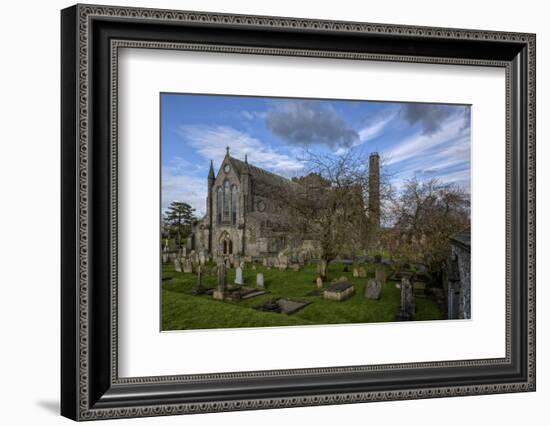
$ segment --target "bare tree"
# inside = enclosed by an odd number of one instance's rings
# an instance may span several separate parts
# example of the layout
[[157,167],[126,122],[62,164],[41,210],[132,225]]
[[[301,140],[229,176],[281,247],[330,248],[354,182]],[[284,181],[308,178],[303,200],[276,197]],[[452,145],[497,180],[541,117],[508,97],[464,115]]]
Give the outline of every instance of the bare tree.
[[392,205],[390,212],[394,225],[385,232],[383,243],[396,260],[403,262],[408,261],[415,261],[422,262],[428,265],[435,281],[440,282],[445,266],[445,262],[450,253],[451,247],[449,237],[467,228],[470,222],[470,203],[469,194],[456,184],[444,184],[435,179],[423,181],[414,178],[407,181],[401,194],[392,200]]
[[315,240],[320,261],[320,273],[323,278],[327,277],[329,263],[340,256],[353,256],[365,249],[373,229],[369,226],[368,195],[368,158],[353,150],[350,150],[340,155],[328,154],[319,154],[306,151],[301,159],[307,166],[307,175],[292,179],[293,184],[278,188],[271,188],[270,192],[275,202],[281,205],[282,218],[290,243],[299,246],[303,240]]

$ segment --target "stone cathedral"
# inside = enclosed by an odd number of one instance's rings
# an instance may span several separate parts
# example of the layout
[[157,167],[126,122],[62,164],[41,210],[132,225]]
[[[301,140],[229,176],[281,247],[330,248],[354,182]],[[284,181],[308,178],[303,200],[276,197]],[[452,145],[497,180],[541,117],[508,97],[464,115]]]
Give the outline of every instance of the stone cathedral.
[[[275,256],[287,247],[287,240],[284,229],[279,226],[280,205],[269,194],[275,189],[280,190],[299,184],[248,163],[246,155],[244,161],[231,157],[228,146],[225,156],[216,175],[211,161],[208,177],[208,187],[205,216],[194,225],[191,240],[191,248],[198,252],[203,250],[216,258],[234,255],[249,257],[270,257]],[[370,173],[378,174],[378,154],[372,154],[370,161]],[[302,250],[313,250],[317,242],[308,240],[302,242]],[[369,197],[379,203],[378,189],[373,190],[377,197]],[[371,179],[373,183],[379,184],[378,179]],[[375,212],[379,213],[379,207],[373,207]]]

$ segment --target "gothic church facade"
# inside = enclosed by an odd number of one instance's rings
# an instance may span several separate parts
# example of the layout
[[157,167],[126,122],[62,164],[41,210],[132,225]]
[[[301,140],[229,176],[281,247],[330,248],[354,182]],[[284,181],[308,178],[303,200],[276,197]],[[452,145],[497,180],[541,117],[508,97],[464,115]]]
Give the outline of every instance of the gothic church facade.
[[204,251],[216,257],[235,255],[251,257],[266,257],[275,255],[285,248],[287,243],[285,231],[279,228],[280,208],[270,195],[270,189],[276,188],[281,189],[296,183],[250,164],[246,158],[242,161],[231,156],[227,147],[227,152],[216,175],[211,161],[208,179],[208,190],[206,204],[206,214],[193,226],[192,247],[195,251]]
[[[231,156],[228,148],[216,175],[211,161],[208,177],[208,187],[206,205],[206,214],[194,225],[191,240],[191,249],[208,253],[215,258],[231,256],[258,257],[272,257],[289,247],[289,236],[283,225],[284,219],[289,217],[283,206],[274,197],[275,191],[284,191],[299,183],[289,180],[248,163],[247,157],[242,161]],[[370,205],[377,228],[379,225],[379,168],[378,153],[372,153],[370,159]],[[316,240],[304,240],[299,243],[301,252],[314,252],[317,244]]]

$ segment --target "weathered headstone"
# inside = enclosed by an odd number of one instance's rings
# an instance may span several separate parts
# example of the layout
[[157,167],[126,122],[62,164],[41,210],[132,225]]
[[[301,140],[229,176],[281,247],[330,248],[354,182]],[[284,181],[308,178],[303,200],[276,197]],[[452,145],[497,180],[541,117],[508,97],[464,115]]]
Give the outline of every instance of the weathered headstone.
[[365,278],[367,275],[366,269],[364,267],[360,267],[358,273],[360,278]]
[[180,260],[176,258],[174,261],[174,268],[176,272],[182,272]]
[[300,271],[300,266],[297,262],[296,264],[292,264],[290,267],[293,271],[298,272]]
[[240,266],[236,268],[236,273],[235,284],[242,285],[244,284],[243,279],[243,273],[241,268]]
[[197,269],[197,280],[195,285],[192,289],[192,294],[195,295],[201,295],[205,293],[207,289],[203,286],[202,281],[202,268],[200,265]]
[[386,273],[385,268],[381,267],[377,267],[376,269],[375,276],[376,281],[377,281],[382,284],[385,284],[386,282]]
[[414,295],[413,288],[410,282],[407,278],[402,278],[401,285],[401,295],[400,306],[396,314],[396,321],[409,321],[414,320],[415,312],[415,299]]
[[336,281],[339,282],[347,282],[348,280],[346,276],[342,276]]
[[353,268],[353,277],[357,278],[358,276],[359,278],[359,270],[357,268]]
[[258,273],[256,277],[256,286],[259,288],[264,288],[264,277],[263,273]]
[[316,280],[316,285],[318,289],[323,288],[323,281],[321,277],[319,275]]
[[377,300],[380,298],[381,290],[381,286],[382,288],[380,281],[376,280],[370,279],[367,284],[365,288],[364,297],[368,299]]
[[183,266],[183,272],[186,273],[192,273],[193,271],[193,265],[190,259],[188,259],[184,261]]
[[214,289],[213,296],[214,299],[223,300],[226,296],[226,271],[225,264],[221,263],[218,267],[217,272],[217,287],[215,291]]
[[206,257],[204,253],[205,252],[201,252],[199,255],[199,262],[200,266],[204,266],[206,262]]
[[256,270],[256,266],[254,263],[252,266],[252,270]]

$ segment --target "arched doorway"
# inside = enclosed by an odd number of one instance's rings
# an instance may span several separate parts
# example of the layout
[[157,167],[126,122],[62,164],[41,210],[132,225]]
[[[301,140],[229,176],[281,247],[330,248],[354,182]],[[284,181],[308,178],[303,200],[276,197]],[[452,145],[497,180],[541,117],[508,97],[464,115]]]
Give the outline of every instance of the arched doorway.
[[221,254],[226,255],[233,254],[233,243],[228,233],[227,232],[223,232],[219,240],[219,245],[221,253]]

